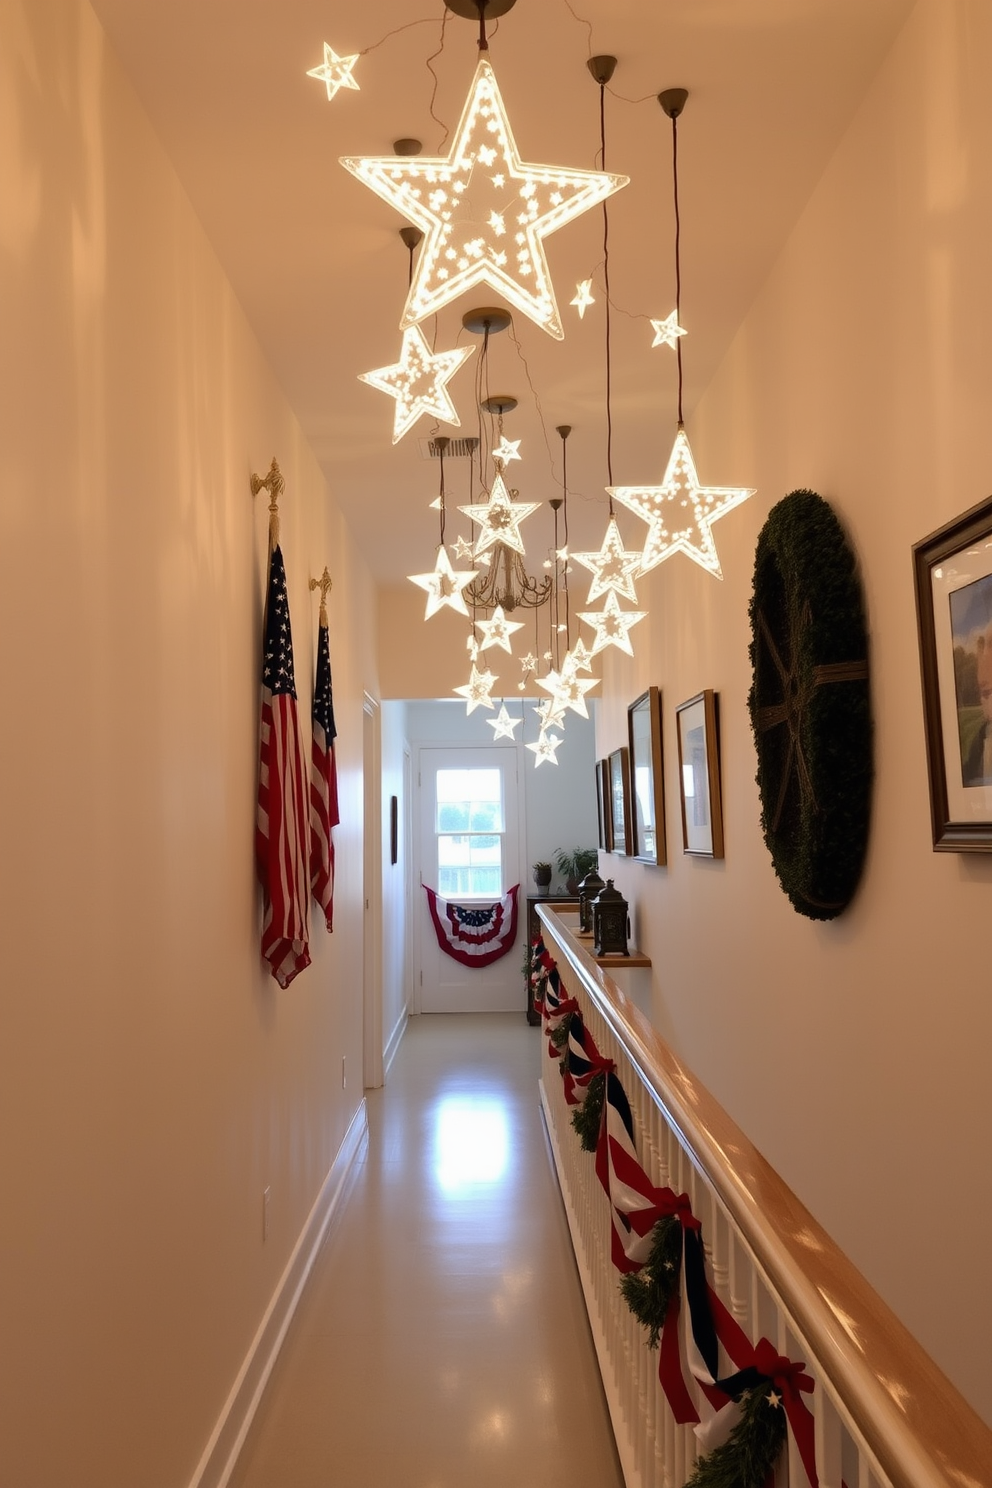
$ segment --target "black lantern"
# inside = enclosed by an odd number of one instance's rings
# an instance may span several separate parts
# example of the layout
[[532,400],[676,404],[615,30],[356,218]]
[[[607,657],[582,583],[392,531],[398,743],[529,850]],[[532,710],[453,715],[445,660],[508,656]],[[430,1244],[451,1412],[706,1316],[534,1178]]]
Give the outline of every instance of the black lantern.
[[596,956],[619,955],[624,956],[628,954],[627,934],[628,926],[628,903],[614,886],[613,880],[608,880],[605,888],[601,890],[593,903],[594,952]]
[[580,933],[587,934],[592,933],[592,903],[605,885],[597,870],[594,865],[578,885],[580,929]]

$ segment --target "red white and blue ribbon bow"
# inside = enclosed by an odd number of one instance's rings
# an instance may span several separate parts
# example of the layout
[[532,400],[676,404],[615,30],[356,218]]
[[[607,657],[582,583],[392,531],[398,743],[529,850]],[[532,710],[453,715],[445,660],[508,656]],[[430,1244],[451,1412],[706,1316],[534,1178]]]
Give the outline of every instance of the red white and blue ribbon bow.
[[473,904],[461,905],[444,899],[428,886],[423,885],[428,898],[428,906],[440,949],[463,965],[480,968],[491,964],[506,954],[515,943],[517,928],[517,898],[519,885],[514,885],[500,900],[488,905]]

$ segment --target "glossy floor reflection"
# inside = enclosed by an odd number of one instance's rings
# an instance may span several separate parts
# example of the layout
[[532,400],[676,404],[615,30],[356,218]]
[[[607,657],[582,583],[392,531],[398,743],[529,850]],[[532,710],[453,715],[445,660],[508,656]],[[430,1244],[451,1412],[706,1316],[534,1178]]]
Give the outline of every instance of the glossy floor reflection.
[[509,1488],[520,1484],[556,1488],[621,1488],[622,1480],[538,1102],[541,1035],[519,1015],[424,1016],[412,1020],[385,1089],[369,1095],[370,1145],[342,1215],[326,1240],[233,1478],[230,1488]]

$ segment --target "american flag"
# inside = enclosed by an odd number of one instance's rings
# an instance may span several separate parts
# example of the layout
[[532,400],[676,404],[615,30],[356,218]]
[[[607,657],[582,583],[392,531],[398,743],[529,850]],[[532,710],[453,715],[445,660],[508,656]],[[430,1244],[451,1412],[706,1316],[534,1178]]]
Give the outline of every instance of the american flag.
[[322,601],[319,620],[317,660],[313,701],[310,788],[310,877],[313,896],[323,911],[328,932],[332,931],[335,855],[331,829],[339,823],[337,776],[334,746],[336,729],[334,717],[327,618],[325,606]]
[[292,642],[285,570],[280,547],[276,545],[271,554],[262,667],[260,759],[256,839],[256,854],[263,895],[262,955],[280,986],[285,987],[310,964],[306,797],[299,737]]

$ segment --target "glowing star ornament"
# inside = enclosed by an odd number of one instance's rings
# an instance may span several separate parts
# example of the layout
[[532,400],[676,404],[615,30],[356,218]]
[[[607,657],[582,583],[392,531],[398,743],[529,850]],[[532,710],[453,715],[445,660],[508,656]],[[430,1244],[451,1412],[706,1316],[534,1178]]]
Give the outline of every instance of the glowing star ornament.
[[580,319],[583,319],[586,308],[595,303],[591,290],[591,280],[588,279],[577,284],[576,296],[570,301],[571,305],[577,308]]
[[447,606],[468,618],[469,612],[461,591],[475,576],[473,571],[453,571],[445,545],[440,545],[438,549],[434,572],[408,576],[411,581],[425,590],[428,596],[425,619],[430,619],[440,608]]
[[491,63],[481,58],[447,157],[343,157],[342,165],[425,233],[401,322],[401,329],[418,323],[475,286],[485,283],[558,340],[564,335],[542,240],[628,183],[627,176],[521,162]]
[[519,448],[521,440],[511,441],[507,440],[505,436],[501,436],[500,442],[493,452],[493,459],[501,461],[504,467],[509,461],[521,459]]
[[596,632],[590,655],[595,655],[611,644],[631,656],[633,651],[629,636],[629,629],[645,617],[647,612],[621,610],[615,593],[610,591],[602,612],[579,612],[581,618],[594,628]]
[[522,622],[515,622],[507,620],[502,607],[498,605],[489,621],[477,621],[477,628],[483,636],[478,649],[483,652],[491,646],[498,645],[507,652],[512,654],[510,638],[513,633],[523,627]]
[[513,718],[509,715],[504,701],[501,705],[500,711],[496,718],[486,720],[489,726],[494,728],[494,741],[501,738],[515,739],[514,729],[522,723],[522,718]]
[[469,683],[453,689],[453,691],[465,698],[467,703],[467,714],[471,714],[479,705],[491,709],[496,706],[489,695],[498,677],[487,670],[481,672],[473,662]]
[[561,738],[553,734],[545,734],[543,729],[537,741],[527,744],[526,747],[536,755],[535,768],[546,762],[557,764],[556,753],[562,742]]
[[580,637],[567,653],[562,664],[562,673],[573,675],[579,671],[591,672],[592,666],[592,654]]
[[614,592],[636,604],[637,598],[633,579],[640,570],[643,557],[641,552],[629,552],[624,549],[616,518],[610,517],[600,552],[574,552],[571,557],[594,575],[586,601],[591,603],[607,592]]
[[[565,702],[556,695],[543,700],[533,708],[539,719],[542,733],[550,727],[564,727],[566,707]],[[539,680],[539,685],[543,685]]]
[[677,339],[686,335],[686,331],[677,324],[677,312],[673,311],[665,320],[650,320],[655,333],[652,348],[663,345],[675,348]]
[[[474,551],[474,546],[472,542],[462,537],[460,537],[455,540],[454,549],[455,557],[460,560],[471,559]],[[434,506],[440,506],[439,500],[431,505]]]
[[580,680],[573,674],[559,673],[552,670],[543,678],[537,679],[537,684],[551,693],[553,701],[565,708],[571,709],[583,717],[589,717],[584,694],[597,685],[599,679],[593,678]]
[[703,487],[699,482],[691,450],[684,429],[680,427],[660,486],[631,486],[610,489],[609,494],[649,524],[640,572],[644,574],[680,550],[717,578],[723,577],[711,529],[712,523],[755,493],[753,488]]
[[395,445],[422,415],[426,415],[459,427],[460,420],[446,386],[455,373],[475,348],[471,346],[433,354],[418,326],[412,326],[404,331],[400,361],[395,364],[359,375],[359,379],[385,392],[396,400],[392,441]]
[[322,66],[307,71],[307,75],[323,81],[326,86],[328,101],[333,100],[341,87],[358,91],[359,85],[352,75],[352,71],[361,54],[356,54],[346,57],[339,57],[329,45],[324,42],[324,60]]
[[497,543],[501,543],[521,554],[526,553],[519,529],[520,522],[535,511],[542,504],[512,501],[501,475],[497,473],[494,479],[488,503],[459,506],[459,510],[480,526],[481,530],[475,546],[475,556],[478,557]]
[[521,658],[520,662],[522,669],[526,672],[530,672],[536,670],[537,664],[537,658],[531,651]]

